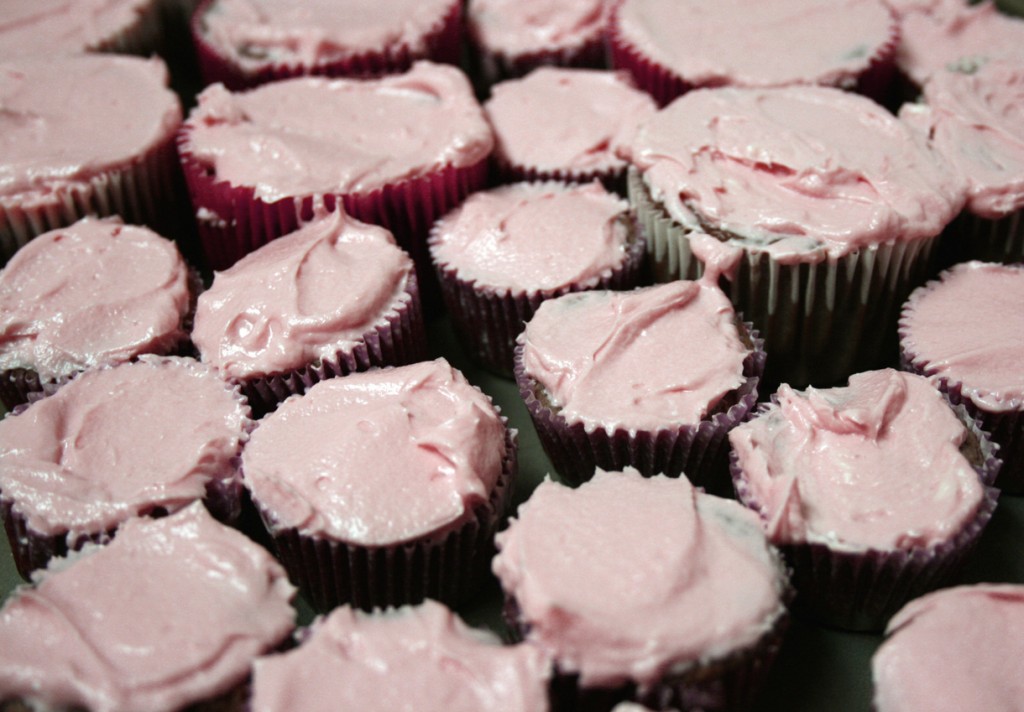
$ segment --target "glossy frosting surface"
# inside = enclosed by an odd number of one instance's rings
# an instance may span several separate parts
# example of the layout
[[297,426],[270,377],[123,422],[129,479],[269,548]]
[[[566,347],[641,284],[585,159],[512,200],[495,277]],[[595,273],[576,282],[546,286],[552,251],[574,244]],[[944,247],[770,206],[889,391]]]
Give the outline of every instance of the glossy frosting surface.
[[452,5],[451,0],[390,0],[386,4],[375,0],[349,0],[341,4],[335,0],[306,0],[300,3],[283,3],[272,0],[218,0],[202,19],[207,40],[242,66],[259,66],[269,62],[295,62],[309,66],[363,52],[382,52],[386,49],[403,47],[422,52],[425,48],[425,36],[440,23]]
[[468,628],[443,605],[429,600],[419,606],[396,609],[370,616],[343,605],[313,624],[309,637],[295,650],[286,654],[262,658],[254,666],[253,712],[284,712],[297,709],[313,712],[327,712],[341,708],[386,712],[410,708],[411,700],[421,712],[477,712],[484,709],[505,712],[544,712],[548,709],[547,688],[550,664],[539,650],[529,645],[504,646],[490,634]]
[[531,53],[575,48],[598,39],[603,35],[609,9],[608,0],[470,0],[468,6],[468,22],[476,38],[488,51],[512,57]]
[[939,393],[925,378],[903,372],[884,370],[851,375],[848,387],[795,391],[784,384],[777,393],[778,404],[729,432],[729,438],[754,499],[762,505],[768,537],[775,543],[820,542],[838,550],[861,551],[868,549],[890,550],[934,545],[952,538],[975,516],[984,494],[978,475],[958,449],[966,437],[966,429]]
[[[602,427],[647,430],[700,422],[725,394],[743,384],[743,362],[749,352],[740,340],[731,303],[717,288],[697,282],[680,281],[631,292],[599,291],[576,293],[545,301],[525,328],[524,360],[526,373],[540,384],[547,399],[568,422],[581,422],[589,428]],[[686,334],[686,348],[680,348],[680,334]]]
[[956,712],[970,709],[997,712],[1018,712],[1024,708],[1024,679],[1020,674],[1020,665],[1024,655],[1024,638],[1014,633],[1024,627],[1024,585],[979,584],[945,589],[917,599],[905,606],[888,624],[888,637],[872,659],[872,675],[875,689],[874,708],[881,712]]
[[555,183],[519,183],[473,194],[458,208],[435,227],[430,251],[435,262],[456,268],[460,278],[483,286],[520,291],[552,290],[596,280],[624,262],[630,231],[628,224],[628,203],[607,191],[598,183],[581,186],[565,186]]
[[31,205],[33,199],[41,199],[102,172],[125,167],[141,155],[168,140],[182,121],[178,97],[167,88],[167,69],[161,60],[109,55],[88,55],[75,57],[8,60],[0,64],[0,155],[0,199],[16,196],[20,205]]
[[633,469],[621,473],[597,471],[593,479],[574,490],[547,479],[534,492],[507,529],[497,537],[499,552],[492,565],[504,591],[514,597],[530,630],[526,639],[553,655],[561,671],[579,673],[584,686],[614,686],[633,679],[643,688],[671,671],[724,656],[752,644],[771,627],[783,610],[780,600],[781,570],[771,553],[754,514],[734,502],[701,493],[683,477],[671,479],[661,476],[645,479]]
[[294,590],[280,565],[263,549],[239,533],[215,522],[198,503],[174,515],[157,520],[138,519],[127,522],[110,545],[85,551],[66,565],[52,564],[33,587],[21,587],[0,611],[0,699],[23,697],[41,705],[41,709],[88,709],[94,712],[171,712],[225,693],[247,677],[253,658],[281,642],[293,628],[295,614],[289,603]]
[[475,506],[487,500],[500,475],[505,452],[504,426],[489,400],[443,359],[403,367],[356,374],[319,382],[303,396],[286,400],[274,413],[261,419],[243,453],[243,473],[255,501],[273,517],[278,528],[296,528],[304,535],[368,546],[398,544],[461,522]]
[[542,67],[523,78],[509,80],[493,85],[491,98],[483,106],[494,129],[497,153],[512,164],[544,171],[610,171],[625,168],[625,162],[615,152],[628,145],[639,123],[655,112],[656,105],[650,96],[634,87],[626,74],[596,70]]
[[152,4],[149,0],[5,0],[0,7],[0,59],[34,56],[52,56],[55,51],[64,54],[74,54],[103,47],[131,28]]
[[208,481],[237,477],[232,462],[248,422],[249,407],[209,369],[190,359],[143,357],[136,363],[86,372],[19,414],[0,421],[0,489],[36,532],[46,535],[67,533],[70,543],[80,534],[99,533],[116,527],[119,523],[159,506],[173,512],[205,496]]
[[465,75],[455,67],[418,61],[408,73],[371,80],[333,79],[306,77],[270,83],[247,92],[231,93],[218,84],[207,88],[198,97],[198,105],[189,116],[187,146],[193,157],[214,170],[219,180],[254,188],[257,197],[269,202],[286,197],[325,193],[366,193],[390,184],[429,175],[447,166],[466,167],[485,159],[493,147],[493,135]]
[[618,11],[618,22],[622,36],[641,53],[696,86],[778,86],[800,84],[852,85],[891,38],[896,24],[883,0],[776,0],[770,3],[751,3],[740,0],[625,0]]
[[192,337],[203,359],[232,380],[290,371],[325,358],[331,360],[340,349],[351,348],[409,296],[405,292],[412,270],[412,260],[395,243],[390,233],[381,227],[364,224],[337,211],[318,218],[293,233],[277,239],[251,253],[226,270],[216,273],[211,287],[200,296]]
[[765,251],[782,261],[820,261],[885,241],[925,239],[937,235],[962,207],[965,187],[939,156],[925,147],[923,140],[884,109],[865,97],[826,87],[793,87],[777,89],[714,89],[689,92],[641,126],[630,152],[653,196],[683,227],[727,231],[731,241],[752,251]]
[[1019,410],[1024,406],[1024,373],[1020,364],[1024,343],[1024,267],[970,262],[958,265],[942,274],[939,283],[932,283],[915,291],[905,306],[901,319],[901,345],[934,379],[944,377],[955,383],[962,383],[964,394],[982,409],[995,412]]

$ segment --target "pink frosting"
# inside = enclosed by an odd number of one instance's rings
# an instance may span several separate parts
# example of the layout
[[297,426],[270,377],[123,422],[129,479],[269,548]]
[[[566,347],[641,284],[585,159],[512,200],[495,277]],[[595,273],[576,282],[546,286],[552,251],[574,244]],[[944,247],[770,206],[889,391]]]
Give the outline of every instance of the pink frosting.
[[[588,428],[652,430],[671,425],[696,424],[729,392],[743,384],[743,362],[749,352],[739,338],[733,308],[723,293],[707,283],[680,281],[631,292],[599,291],[576,293],[544,302],[526,328],[523,338],[525,372],[542,386],[546,396],[568,422],[582,422]],[[685,334],[685,348],[680,348],[680,334]]]
[[271,83],[246,92],[232,94],[220,85],[210,86],[198,96],[198,105],[188,118],[185,145],[197,160],[209,165],[220,180],[254,188],[256,196],[269,203],[285,197],[318,194],[366,193],[390,184],[429,175],[447,166],[468,167],[486,158],[493,147],[492,132],[464,74],[455,67],[418,61],[408,73],[371,80],[335,79],[308,77]]
[[963,0],[943,0],[916,7],[912,6],[905,9],[900,19],[901,41],[897,51],[897,65],[915,84],[922,85],[934,74],[950,66],[970,67],[986,59],[1002,58],[1024,60],[1024,19],[1007,16],[1000,13],[994,3],[988,0],[972,6]]
[[970,262],[956,266],[942,274],[940,283],[932,283],[915,291],[905,306],[901,321],[901,346],[935,379],[945,378],[954,383],[962,383],[964,394],[985,411],[1006,412],[1024,409],[1024,374],[1020,363],[1024,346],[1024,267]]
[[1024,208],[1024,50],[1016,61],[992,60],[971,73],[955,71],[937,71],[924,86],[924,104],[907,104],[902,107],[900,117],[918,128],[931,139],[933,146],[966,178],[968,185],[968,209],[976,215],[990,219],[999,219]]
[[351,348],[401,303],[410,299],[405,290],[413,268],[411,259],[396,245],[390,233],[381,227],[364,224],[337,211],[322,216],[297,231],[273,241],[244,257],[229,269],[216,274],[210,289],[199,297],[192,337],[203,359],[228,377],[238,379],[284,372],[334,356],[340,349]]
[[174,243],[145,228],[123,225],[120,218],[96,219],[87,218],[70,226],[39,235],[18,251],[0,274],[0,369],[25,368],[36,371],[43,381],[52,381],[92,367],[123,362],[143,353],[168,353],[188,337],[181,324],[190,306],[189,273]]
[[784,384],[775,396],[779,400],[756,418],[730,431],[729,438],[753,497],[761,505],[769,538],[776,543],[823,543],[834,549],[850,551],[902,549],[929,546],[949,540],[974,518],[984,495],[978,474],[958,449],[966,438],[966,429],[939,393],[925,378],[891,369],[851,375],[848,387],[797,392]]
[[617,20],[622,37],[646,56],[696,86],[776,86],[800,84],[852,85],[893,37],[895,20],[883,0],[775,0],[769,3],[751,3],[744,0],[625,0],[618,10]]
[[649,95],[635,88],[626,74],[593,70],[541,67],[522,79],[509,80],[495,85],[484,109],[494,129],[497,144],[496,151],[510,163],[543,171],[610,171],[623,169],[627,163],[615,154],[630,143],[639,123],[655,112],[657,106]]
[[420,712],[478,712],[485,709],[506,712],[544,712],[548,709],[547,686],[551,665],[540,651],[529,645],[504,646],[492,635],[469,628],[440,603],[428,601],[414,608],[405,607],[371,615],[343,606],[315,622],[300,647],[286,654],[261,658],[254,664],[252,712],[284,712],[299,709],[309,712],[327,712],[341,708],[388,712],[413,707]]
[[91,50],[102,49],[137,24],[140,16],[149,12],[153,5],[152,0],[4,0],[0,8],[0,60],[32,56],[51,57],[54,53],[73,54]]
[[459,524],[472,514],[473,507],[487,501],[501,472],[504,453],[504,425],[489,400],[443,359],[402,367],[352,375],[320,382],[301,397],[291,398],[259,423],[243,453],[243,474],[254,498],[279,528],[296,528],[304,535],[367,546],[394,545]]
[[645,689],[666,674],[726,656],[753,644],[770,629],[784,610],[780,598],[784,577],[753,513],[732,501],[708,495],[693,488],[685,477],[670,479],[660,475],[647,480],[631,468],[621,473],[597,471],[593,479],[574,490],[547,479],[535,490],[506,531],[497,536],[499,552],[492,565],[506,593],[514,597],[529,628],[526,639],[552,654],[562,672],[579,673],[582,686],[614,686],[633,680]]
[[639,131],[630,153],[652,195],[684,228],[726,231],[729,240],[751,251],[766,251],[780,261],[820,261],[885,241],[922,239],[936,236],[959,211],[964,201],[964,185],[940,158],[916,134],[881,107],[864,97],[826,87],[792,87],[766,90],[724,89],[691,91],[654,116]]
[[880,712],[960,712],[964,710],[1020,712],[1024,698],[1024,679],[1019,672],[1024,655],[1024,637],[1016,633],[1024,628],[1024,585],[979,584],[945,589],[917,599],[903,608],[888,624],[888,637],[871,660],[875,693],[872,707]]
[[607,0],[468,0],[468,22],[478,42],[492,52],[513,58],[525,54],[576,48],[590,42],[597,41],[603,36],[611,3]]
[[373,0],[350,0],[341,4],[336,0],[305,0],[300,3],[282,3],[275,0],[216,0],[202,19],[206,39],[242,66],[259,67],[269,63],[299,63],[308,67],[363,52],[377,52],[404,47],[413,52],[425,52],[425,36],[441,22],[453,5],[452,0],[390,0],[386,3]]
[[546,291],[595,281],[625,261],[630,230],[627,224],[629,206],[625,201],[609,193],[598,183],[582,186],[566,186],[556,183],[520,183],[474,194],[435,227],[431,243],[431,253],[435,263],[455,268],[461,279],[501,290]]
[[228,692],[247,678],[252,660],[284,639],[293,628],[295,614],[289,603],[294,591],[281,567],[267,552],[241,534],[214,521],[198,503],[174,515],[157,520],[141,519],[127,522],[110,545],[90,548],[67,564],[53,565],[36,580],[36,586],[19,588],[0,612],[0,699],[24,698],[35,709],[87,709],[93,712],[173,712]]
[[178,97],[167,88],[167,69],[161,60],[109,55],[91,55],[77,57],[13,60],[0,64],[0,147],[0,200],[14,200],[26,207],[34,202],[52,198],[52,194],[103,172],[127,167],[142,155],[169,140],[182,120]]
[[104,533],[128,519],[158,507],[173,512],[204,496],[210,480],[229,480],[237,477],[233,461],[248,423],[248,407],[211,371],[191,359],[142,356],[138,362],[86,372],[65,385],[53,395],[32,404],[23,413],[0,421],[0,490],[35,532],[45,535],[66,534],[70,545],[83,535]]

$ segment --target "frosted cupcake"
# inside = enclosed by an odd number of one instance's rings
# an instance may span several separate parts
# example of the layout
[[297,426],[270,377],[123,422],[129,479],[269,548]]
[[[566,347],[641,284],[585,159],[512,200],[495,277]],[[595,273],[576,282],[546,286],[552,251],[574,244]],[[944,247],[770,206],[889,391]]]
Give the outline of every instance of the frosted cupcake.
[[343,3],[312,0],[284,4],[265,0],[206,0],[193,16],[192,33],[205,83],[220,82],[235,90],[289,77],[312,74],[332,76],[369,76],[406,71],[415,60],[424,59],[455,64],[459,62],[462,27],[461,4],[455,0],[406,0],[381,3],[370,0],[349,0]]
[[735,502],[702,493],[684,478],[644,477],[630,468],[623,472],[597,472],[591,480],[574,490],[548,480],[538,487],[497,540],[499,551],[492,565],[507,597],[510,622],[526,640],[555,659],[557,709],[608,709],[625,698],[660,709],[742,709],[748,707],[775,654],[787,621],[785,571],[753,515]]
[[80,547],[87,541],[107,541],[124,522],[134,517],[164,515],[201,499],[220,519],[231,522],[239,515],[241,487],[236,460],[251,423],[246,402],[211,370],[190,359],[143,356],[138,362],[86,372],[51,395],[0,421],[0,508],[19,572],[25,577],[52,557]]
[[256,427],[241,457],[245,482],[290,575],[319,611],[344,603],[365,609],[416,603],[428,597],[447,602],[460,601],[475,590],[491,551],[493,533],[505,510],[516,466],[514,437],[486,396],[443,360],[325,380],[299,397],[290,398]]
[[198,504],[159,520],[134,520],[126,524],[112,543],[103,547],[92,546],[67,560],[56,562],[9,598],[0,612],[0,706],[6,709],[84,710],[174,712],[187,709],[239,709],[254,658],[283,644],[294,626],[295,613],[289,603],[294,591],[281,568],[267,552],[241,534],[213,521]]
[[734,480],[740,500],[759,513],[770,541],[781,549],[792,569],[798,606],[828,624],[851,629],[879,629],[909,599],[950,582],[969,556],[995,508],[997,492],[990,488],[999,466],[994,447],[962,408],[956,413],[925,378],[897,371],[885,370],[852,375],[846,387],[798,392],[784,385],[754,419],[731,430]]
[[595,183],[581,187],[555,183],[521,183],[476,193],[435,225],[430,240],[431,257],[438,271],[445,302],[457,333],[470,354],[486,367],[508,376],[512,371],[515,340],[542,301],[571,292],[593,289],[629,289],[637,284],[645,250],[627,203]]
[[915,291],[903,307],[899,326],[901,361],[905,368],[929,377],[953,403],[963,404],[982,424],[1000,448],[999,454],[1003,465],[997,485],[1006,492],[1024,493],[1024,378],[1020,366],[1021,355],[1024,351],[1024,266],[971,262],[955,266],[933,281]]
[[376,366],[399,365],[422,359],[426,349],[418,289],[411,259],[395,243],[388,230],[356,221],[339,209],[261,247],[225,271],[216,273],[211,288],[199,298],[192,338],[203,362],[212,365],[224,378],[240,385],[257,411],[269,410],[289,395],[302,392],[320,380]]

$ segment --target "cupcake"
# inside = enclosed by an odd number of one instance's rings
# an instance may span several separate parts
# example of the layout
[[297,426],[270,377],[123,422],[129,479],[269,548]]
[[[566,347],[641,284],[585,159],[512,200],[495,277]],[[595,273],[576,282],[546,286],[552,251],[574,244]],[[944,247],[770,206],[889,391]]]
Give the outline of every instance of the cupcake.
[[0,705],[3,709],[176,712],[182,710],[239,710],[253,659],[283,644],[294,626],[295,613],[289,603],[294,592],[281,568],[266,551],[239,533],[213,521],[200,505],[193,505],[160,520],[140,519],[126,523],[112,544],[92,547],[39,573],[32,585],[17,589],[0,611]]
[[242,458],[243,479],[291,576],[317,610],[325,611],[344,602],[365,609],[419,602],[428,597],[453,604],[475,591],[490,554],[493,534],[503,515],[516,467],[515,433],[509,432],[489,399],[442,359],[322,381],[302,395],[287,400],[272,414],[262,419],[245,447]]
[[576,484],[589,478],[596,469],[636,468],[645,475],[687,476],[697,485],[715,487],[725,482],[725,462],[717,457],[729,430],[748,416],[757,400],[757,385],[764,366],[764,347],[750,328],[739,320],[724,294],[708,282],[678,282],[624,293],[600,290],[571,294],[543,302],[526,326],[515,351],[515,379],[543,446],[558,473],[565,481]]
[[1024,265],[1003,265],[971,262],[955,266],[933,281],[915,291],[903,306],[899,327],[901,362],[905,368],[926,376],[954,403],[964,405],[1000,447],[999,456],[1004,463],[996,486],[1009,493],[1024,494],[1024,377],[1019,364],[1024,347]]
[[630,71],[639,86],[664,105],[691,89],[723,86],[760,87],[819,85],[855,90],[874,97],[883,96],[892,73],[893,57],[899,38],[897,22],[885,0],[788,0],[753,4],[739,0],[728,0],[709,3],[696,0],[624,0],[618,4],[609,31],[612,66]]
[[418,263],[421,288],[432,275],[425,239],[433,222],[484,183],[494,138],[465,76],[455,67],[419,62],[407,73],[374,80],[333,79],[312,77],[283,80],[234,95],[217,84],[202,92],[180,135],[179,146],[207,257],[214,268],[225,269],[250,251],[295,228],[322,206],[330,210],[342,205],[353,218],[386,226]]
[[622,472],[601,472],[575,490],[548,480],[539,485],[504,532],[498,535],[493,569],[508,600],[507,611],[514,629],[554,659],[557,709],[610,710],[618,701],[631,700],[657,709],[702,710],[744,709],[750,704],[775,654],[787,622],[785,572],[776,552],[768,545],[755,516],[735,502],[702,493],[684,478],[644,477],[630,468]]
[[597,288],[627,289],[636,286],[645,251],[627,202],[608,192],[598,183],[577,187],[558,183],[519,183],[473,194],[466,201],[436,224],[430,238],[430,251],[441,282],[444,299],[456,331],[469,353],[487,368],[507,376],[512,373],[515,339],[542,301],[571,292]]
[[257,249],[226,270],[215,274],[211,287],[199,298],[192,337],[202,361],[212,366],[230,382],[239,384],[258,413],[270,410],[289,395],[302,392],[319,380],[376,366],[397,365],[421,360],[426,349],[418,289],[411,259],[397,246],[388,230],[349,219],[341,208]]
[[120,215],[129,223],[149,225],[163,234],[174,234],[184,203],[174,145],[175,133],[182,118],[178,99],[167,87],[167,69],[159,59],[85,55],[12,60],[0,63],[0,156],[0,260],[7,262],[18,248],[37,235],[75,222],[86,215]]
[[933,712],[953,712],[959,710],[1017,710],[1024,695],[1024,683],[1019,673],[1021,660],[1024,655],[1024,639],[1015,633],[1024,628],[1024,585],[979,584],[943,590],[911,602],[889,624],[886,640],[877,651],[871,661],[874,694],[872,708],[880,712],[911,712],[922,710]]
[[19,572],[26,578],[32,570],[44,566],[50,558],[81,547],[87,541],[106,541],[130,518],[142,516],[159,516],[179,510],[199,499],[219,518],[230,523],[239,515],[241,487],[236,460],[251,423],[245,401],[210,370],[191,359],[143,356],[137,362],[85,372],[53,394],[0,421],[0,508]]
[[1024,260],[1024,127],[1020,107],[1024,105],[1024,53],[1015,60],[992,60],[969,72],[940,70],[934,73],[924,86],[922,104],[904,104],[899,117],[920,130],[968,183],[966,209],[948,235],[950,264],[972,258],[1010,263]]
[[192,33],[205,83],[221,82],[231,89],[236,90],[285,78],[311,74],[333,76],[370,76],[406,71],[416,59],[422,59],[459,64],[462,28],[461,3],[457,0],[404,0],[381,3],[374,0],[351,0],[341,3],[322,0],[281,3],[270,0],[207,0],[193,16]]
[[9,410],[45,392],[53,392],[60,384],[86,369],[130,361],[142,354],[184,353],[190,347],[188,334],[196,295],[202,285],[197,275],[189,271],[175,244],[146,228],[125,225],[117,217],[103,219],[85,218],[70,226],[42,234],[25,245],[0,272],[0,398]]
[[888,369],[852,375],[847,387],[798,391],[784,385],[754,419],[730,431],[735,487],[741,501],[759,513],[769,540],[780,549],[792,569],[797,605],[825,624],[853,630],[878,630],[909,599],[950,582],[971,553],[996,506],[997,492],[990,487],[1000,466],[993,445],[962,408],[955,412],[926,378]]
[[499,177],[503,182],[553,180],[586,183],[596,179],[601,180],[609,189],[624,192],[627,163],[616,153],[630,142],[638,124],[657,109],[650,96],[635,88],[626,74],[594,70],[543,67],[533,71],[525,78],[508,80],[492,87],[492,96],[484,105],[484,110],[494,130],[496,144],[494,153]]
[[299,647],[287,653],[262,657],[253,665],[252,692],[247,709],[253,712],[285,712],[323,708],[326,699],[332,708],[387,712],[413,708],[421,712],[478,712],[485,709],[506,712],[545,712],[549,709],[547,684],[550,676],[550,662],[539,650],[527,645],[505,646],[493,635],[469,628],[446,607],[432,600],[422,604],[370,615],[343,605],[317,621],[303,634]]
[[924,280],[933,242],[964,204],[964,186],[951,169],[908,128],[881,107],[862,96],[823,87],[794,87],[771,89],[719,89],[690,92],[643,124],[629,152],[637,170],[630,174],[630,196],[646,233],[656,280],[694,279],[709,259],[732,263],[728,289],[735,306],[758,328],[769,347],[769,382],[833,384],[893,353],[897,309],[911,289]]

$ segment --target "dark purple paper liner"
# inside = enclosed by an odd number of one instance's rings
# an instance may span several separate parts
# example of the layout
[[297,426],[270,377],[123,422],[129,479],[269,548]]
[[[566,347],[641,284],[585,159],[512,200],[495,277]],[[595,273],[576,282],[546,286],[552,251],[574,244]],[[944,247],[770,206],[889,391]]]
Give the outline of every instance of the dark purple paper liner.
[[493,164],[494,178],[491,182],[496,185],[523,182],[554,182],[578,184],[588,184],[598,180],[609,192],[622,196],[626,196],[626,177],[627,167],[598,169],[584,171],[565,169],[542,169],[513,162],[495,152]]
[[283,63],[269,61],[256,68],[244,67],[207,39],[202,20],[216,0],[204,0],[192,17],[190,29],[204,85],[220,82],[233,91],[250,88],[273,81],[300,76],[315,75],[334,77],[373,77],[407,71],[416,60],[428,60],[456,65],[460,62],[463,30],[462,2],[454,0],[446,11],[423,36],[424,47],[419,51],[406,44],[350,54],[312,65],[299,62]]
[[633,467],[646,477],[662,474],[675,478],[684,474],[694,485],[717,491],[721,489],[719,479],[724,479],[725,463],[720,459],[728,431],[752,415],[758,396],[757,387],[765,365],[764,342],[750,323],[743,323],[744,328],[754,346],[743,362],[744,383],[722,399],[731,405],[724,411],[719,410],[695,425],[669,424],[658,430],[629,430],[619,427],[612,430],[600,427],[590,430],[581,422],[569,423],[557,410],[542,402],[538,396],[543,388],[526,372],[523,359],[524,343],[521,336],[516,345],[514,374],[519,393],[528,411],[542,446],[562,480],[574,487],[592,478],[597,467],[607,471],[620,471],[626,467]]
[[389,311],[352,346],[340,348],[332,356],[287,372],[258,376],[240,381],[240,386],[256,414],[260,416],[275,409],[285,399],[292,395],[301,394],[320,381],[376,367],[399,366],[425,360],[427,351],[426,333],[415,272],[409,274],[406,289]]
[[[636,221],[631,215],[628,219],[630,233],[621,264],[587,281],[548,291],[512,292],[508,290],[499,290],[459,278],[457,268],[447,264],[436,264],[443,298],[457,336],[470,356],[487,369],[506,377],[513,376],[515,343],[526,321],[530,320],[543,301],[570,293],[595,289],[627,290],[638,285],[646,254],[645,242]],[[538,255],[538,259],[545,259],[545,255]]]
[[607,57],[604,32],[581,43],[573,46],[532,51],[512,56],[490,50],[474,36],[471,23],[469,33],[474,72],[487,89],[483,93],[489,93],[490,86],[501,81],[522,77],[539,67],[545,66],[602,69],[607,67]]
[[936,269],[944,270],[959,262],[974,260],[1007,264],[1024,262],[1024,208],[1000,218],[992,219],[980,217],[965,210],[951,225],[940,241],[940,262]]
[[[628,70],[638,87],[646,91],[663,107],[692,89],[724,86],[724,83],[708,84],[694,83],[667,67],[654,60],[622,34],[618,6],[613,14],[608,34],[609,46],[612,68]],[[852,90],[881,102],[887,98],[890,84],[895,72],[895,56],[900,36],[899,24],[891,10],[892,18],[888,39],[876,49],[868,64],[860,74],[848,77],[835,86],[842,89]]]
[[[794,609],[828,626],[853,631],[882,631],[891,616],[912,599],[953,582],[971,556],[997,505],[999,491],[992,487],[1000,468],[997,450],[979,423],[962,406],[953,406],[957,414],[978,440],[982,463],[973,466],[985,491],[974,518],[950,539],[931,546],[919,546],[888,551],[869,549],[861,552],[839,551],[820,543],[775,543],[792,571],[791,581],[796,593]],[[768,514],[751,491],[734,451],[730,450],[730,468],[737,498],[766,521]],[[755,417],[769,408],[765,403]]]
[[273,515],[257,505],[266,527],[272,534],[277,555],[291,578],[315,610],[325,612],[344,604],[366,610],[420,603],[428,597],[452,606],[467,600],[482,585],[494,552],[494,535],[503,522],[511,498],[517,470],[517,433],[507,427],[505,421],[506,453],[498,479],[486,502],[479,504],[463,519],[436,532],[393,546],[366,546],[304,535],[294,528],[277,531]]

